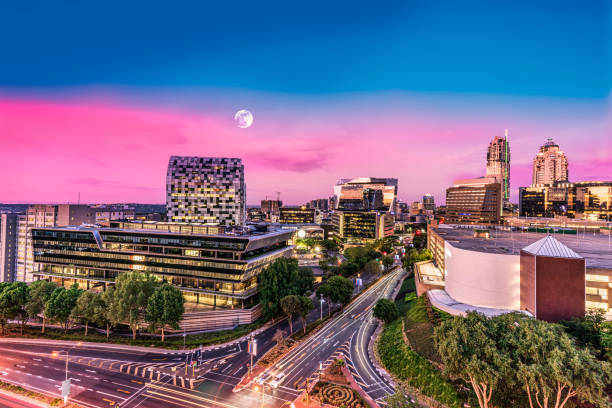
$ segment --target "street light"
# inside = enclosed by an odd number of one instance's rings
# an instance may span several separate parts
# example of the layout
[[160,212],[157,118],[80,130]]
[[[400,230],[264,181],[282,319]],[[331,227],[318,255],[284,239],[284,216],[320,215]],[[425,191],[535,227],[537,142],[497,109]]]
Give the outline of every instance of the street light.
[[68,400],[68,398],[70,391],[70,383],[68,377],[68,370],[69,352],[65,350],[54,352],[53,351],[52,356],[55,358],[59,356],[64,353],[66,354],[65,378],[65,380],[62,384],[61,391],[62,391],[62,395],[64,399],[64,405],[66,405]]
[[324,301],[323,297],[321,297],[320,300],[320,320],[322,320],[322,309]]
[[57,351],[52,353],[52,356],[55,358],[62,354],[66,354],[65,376],[65,379],[68,380],[68,366],[69,352],[64,350],[60,350],[62,351]]

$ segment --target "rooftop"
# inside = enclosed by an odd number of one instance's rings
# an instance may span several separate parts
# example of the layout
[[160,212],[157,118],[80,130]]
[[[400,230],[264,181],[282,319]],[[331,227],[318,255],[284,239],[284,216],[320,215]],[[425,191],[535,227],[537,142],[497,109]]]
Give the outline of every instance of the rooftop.
[[92,225],[82,225],[80,226],[50,227],[40,227],[35,229],[46,230],[81,231],[112,232],[137,233],[139,234],[162,235],[193,236],[216,238],[230,238],[241,239],[258,240],[277,236],[293,234],[293,231],[287,230],[257,231],[259,230],[245,230],[241,232],[211,233],[205,233],[182,231],[176,231],[161,229],[129,228],[103,227]]
[[[505,229],[496,229],[490,228],[489,238],[475,238],[473,229],[462,226],[445,225],[433,229],[451,245],[457,248],[481,252],[511,255],[519,255],[522,249],[530,246],[548,235],[544,233]],[[592,268],[612,269],[612,238],[607,233],[579,232],[578,234],[566,235],[559,233],[551,234],[556,240],[568,247],[571,252],[585,258],[586,266]],[[533,247],[530,252],[538,248]]]

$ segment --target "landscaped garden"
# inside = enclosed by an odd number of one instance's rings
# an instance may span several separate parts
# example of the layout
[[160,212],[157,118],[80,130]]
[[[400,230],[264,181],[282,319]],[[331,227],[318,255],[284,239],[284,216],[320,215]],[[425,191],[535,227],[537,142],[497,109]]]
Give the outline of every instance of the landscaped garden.
[[346,386],[332,383],[321,382],[316,383],[311,392],[311,397],[320,403],[342,408],[369,408],[369,406],[363,399],[358,392]]

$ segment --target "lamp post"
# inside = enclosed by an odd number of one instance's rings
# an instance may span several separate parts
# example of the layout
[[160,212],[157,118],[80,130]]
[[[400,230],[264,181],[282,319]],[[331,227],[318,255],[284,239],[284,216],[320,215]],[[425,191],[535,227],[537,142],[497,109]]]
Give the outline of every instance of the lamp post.
[[65,381],[62,384],[61,390],[62,396],[64,399],[64,406],[68,405],[67,404],[70,391],[70,383],[68,379],[68,369],[69,353],[66,349],[61,351],[51,353],[53,357],[56,357],[60,355],[65,353],[66,355],[65,377]]
[[53,355],[55,357],[65,353],[66,355],[65,374],[65,380],[68,380],[68,366],[69,356],[69,352],[65,350],[60,350],[62,351],[54,352]]
[[322,309],[324,301],[323,297],[321,297],[320,300],[320,320],[322,320]]

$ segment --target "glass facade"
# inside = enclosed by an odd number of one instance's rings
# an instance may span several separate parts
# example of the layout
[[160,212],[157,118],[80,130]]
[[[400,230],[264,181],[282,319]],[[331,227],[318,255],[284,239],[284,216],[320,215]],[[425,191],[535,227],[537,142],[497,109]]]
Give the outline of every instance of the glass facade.
[[499,223],[501,218],[502,194],[501,184],[497,183],[489,183],[491,184],[473,185],[461,185],[449,188],[446,192],[446,213],[445,222],[452,224],[494,224]]
[[557,215],[563,215],[571,218],[580,217],[596,220],[612,220],[612,182],[594,182],[562,183],[557,183],[550,185],[523,187],[519,189],[519,208],[520,216],[531,217],[542,217],[551,218]]
[[305,208],[280,207],[280,216],[279,221],[280,223],[295,224],[315,224],[315,209]]
[[287,256],[292,252],[288,242],[292,234],[288,231],[239,236],[203,235],[129,230],[84,228],[56,228],[32,229],[34,260],[41,269],[34,275],[39,278],[51,278],[67,285],[78,280],[84,282],[83,288],[104,288],[115,280],[120,273],[130,271],[148,272],[177,286],[194,302],[219,306],[225,305],[246,307],[256,303],[257,275],[277,257]]

